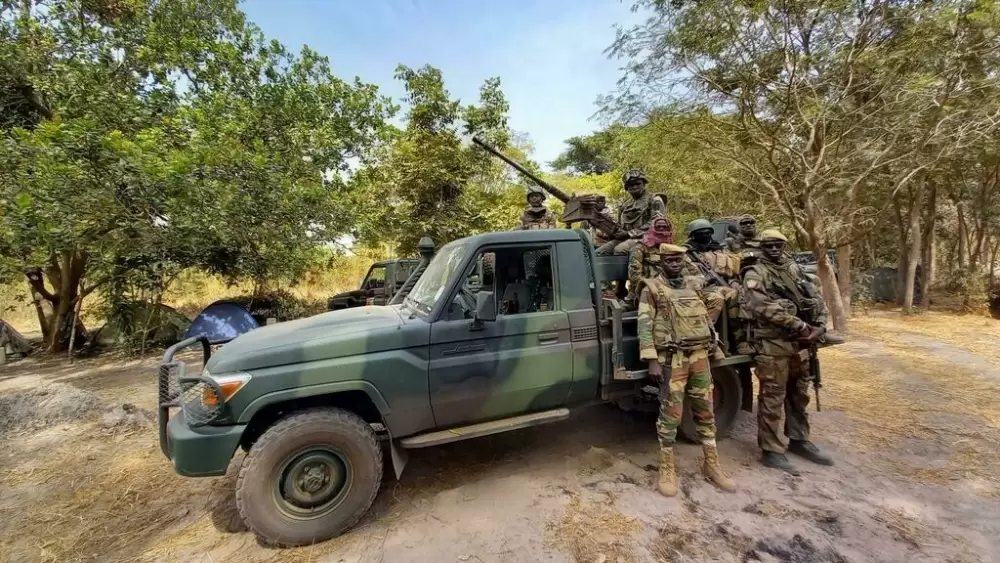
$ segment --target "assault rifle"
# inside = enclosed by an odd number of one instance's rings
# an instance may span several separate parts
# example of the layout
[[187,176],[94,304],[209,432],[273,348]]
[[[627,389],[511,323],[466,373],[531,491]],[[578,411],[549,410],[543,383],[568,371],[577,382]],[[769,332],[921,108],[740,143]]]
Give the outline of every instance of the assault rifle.
[[717,285],[721,287],[725,287],[728,285],[700,255],[701,254],[689,248],[688,253],[692,260],[699,269],[708,282],[708,286]]
[[[813,283],[807,280],[801,279],[797,283],[799,291],[805,296],[804,300],[797,297],[780,284],[774,284],[773,288],[780,297],[792,301],[796,306],[798,318],[810,325],[815,325],[816,310],[820,299],[822,299]],[[813,383],[817,412],[821,411],[821,404],[819,391],[822,387],[821,372],[817,356],[818,344],[814,341],[809,343],[808,351],[809,355],[810,373]],[[800,303],[800,301],[808,301],[808,303]]]

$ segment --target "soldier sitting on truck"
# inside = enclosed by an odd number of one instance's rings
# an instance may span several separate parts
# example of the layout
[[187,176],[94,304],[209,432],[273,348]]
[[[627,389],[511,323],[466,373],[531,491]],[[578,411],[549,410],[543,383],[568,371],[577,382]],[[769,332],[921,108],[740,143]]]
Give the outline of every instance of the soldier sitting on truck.
[[[607,198],[603,195],[597,195],[596,200],[595,211],[602,216],[614,222],[614,219],[610,210],[607,206]],[[588,221],[588,228],[595,246],[599,248],[601,246],[607,243],[608,241],[594,223]]]
[[672,226],[669,220],[662,216],[658,216],[653,219],[652,226],[647,230],[640,242],[632,251],[630,255],[628,271],[630,290],[630,298],[636,297],[637,288],[643,279],[654,277],[658,274],[660,267],[660,258],[659,249],[662,244],[673,244]]
[[633,169],[625,173],[622,178],[623,183],[631,198],[620,207],[618,224],[620,229],[616,234],[615,240],[607,242],[596,250],[597,255],[628,255],[651,226],[652,220],[656,214],[666,216],[665,202],[660,195],[652,195],[647,192],[648,181],[642,171]]
[[704,282],[700,276],[685,276],[683,259],[686,249],[672,244],[664,244],[660,246],[661,268],[655,277],[644,280],[641,284],[637,328],[641,359],[648,362],[649,376],[660,385],[660,410],[656,426],[660,450],[660,459],[658,491],[665,496],[675,496],[677,492],[673,446],[683,413],[685,394],[688,399],[704,451],[703,474],[724,491],[735,492],[735,484],[724,472],[719,462],[716,444],[712,377],[709,362],[709,353],[718,343],[702,297]]
[[745,214],[738,219],[739,226],[737,232],[728,234],[725,244],[726,250],[740,255],[745,250],[759,249],[760,245],[759,235],[756,226],[755,218],[751,215]]
[[519,230],[533,230],[540,229],[557,228],[557,224],[554,216],[543,204],[545,198],[545,194],[539,187],[530,187],[526,197],[529,204],[527,208],[521,213]]

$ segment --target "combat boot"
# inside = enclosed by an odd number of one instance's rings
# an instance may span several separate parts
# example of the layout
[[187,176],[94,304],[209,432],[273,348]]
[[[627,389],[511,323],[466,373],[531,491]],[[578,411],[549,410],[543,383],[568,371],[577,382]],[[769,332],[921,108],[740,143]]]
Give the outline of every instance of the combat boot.
[[788,473],[794,476],[799,476],[800,474],[799,470],[792,464],[784,454],[770,451],[764,451],[761,461],[764,466],[771,468],[779,469]]
[[788,448],[789,452],[804,458],[817,464],[827,466],[833,466],[834,462],[832,458],[827,455],[822,453],[814,444],[808,441],[794,440],[790,440]]
[[660,448],[660,460],[658,489],[661,494],[668,497],[676,496],[677,492],[676,479],[673,448]]
[[842,344],[847,341],[843,336],[835,332],[827,331],[820,337],[819,342],[829,345],[835,345]]
[[727,492],[736,492],[736,487],[734,481],[729,477],[724,472],[719,461],[717,449],[715,445],[703,445],[704,458],[703,473],[708,479],[721,489]]

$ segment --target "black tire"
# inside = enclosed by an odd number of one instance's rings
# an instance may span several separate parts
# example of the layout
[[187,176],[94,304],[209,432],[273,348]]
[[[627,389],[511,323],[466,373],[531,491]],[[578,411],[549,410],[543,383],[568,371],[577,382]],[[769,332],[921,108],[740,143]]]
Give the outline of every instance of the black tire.
[[[254,443],[241,468],[237,482],[236,499],[239,512],[249,528],[268,544],[286,547],[306,545],[336,537],[357,523],[370,507],[379,489],[383,471],[382,451],[370,426],[354,413],[332,407],[296,412],[276,422]],[[318,477],[322,495],[332,497],[319,507],[319,512],[290,498],[290,494],[311,494],[300,489],[289,493],[287,488],[301,485],[316,486]],[[310,460],[320,461],[307,465]]]
[[[729,436],[740,413],[742,396],[741,392],[742,388],[737,371],[731,367],[712,368],[714,388],[716,439],[723,439]],[[693,442],[700,442],[692,413],[688,405],[689,401],[685,400],[685,407],[681,425],[679,431],[684,438]]]

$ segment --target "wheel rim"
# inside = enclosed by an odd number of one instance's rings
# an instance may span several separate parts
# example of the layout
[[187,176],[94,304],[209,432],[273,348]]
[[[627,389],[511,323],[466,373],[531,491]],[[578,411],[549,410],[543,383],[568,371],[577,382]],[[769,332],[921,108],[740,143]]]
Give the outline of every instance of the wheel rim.
[[275,481],[275,500],[278,507],[285,515],[297,519],[313,519],[321,517],[337,509],[347,495],[353,481],[353,473],[350,462],[344,454],[333,447],[314,447],[289,456],[281,466]]

